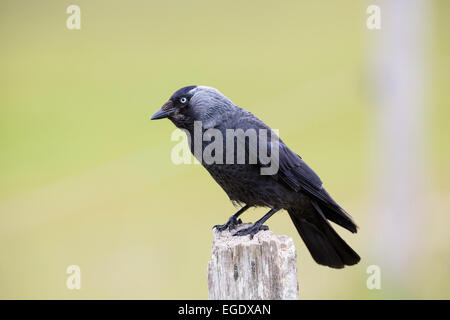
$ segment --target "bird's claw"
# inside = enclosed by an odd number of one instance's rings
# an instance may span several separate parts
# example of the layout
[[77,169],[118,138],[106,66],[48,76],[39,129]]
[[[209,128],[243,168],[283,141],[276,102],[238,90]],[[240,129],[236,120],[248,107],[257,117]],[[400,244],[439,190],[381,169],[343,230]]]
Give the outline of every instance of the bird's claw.
[[269,227],[265,225],[262,225],[254,224],[248,228],[240,230],[233,234],[233,236],[242,236],[249,235],[251,240],[254,236],[255,235],[260,231],[270,230],[269,229]]
[[242,224],[242,220],[231,217],[225,224],[221,225],[217,225],[213,226],[213,230],[215,228],[220,232],[226,230],[226,229],[231,230],[235,229],[237,225]]

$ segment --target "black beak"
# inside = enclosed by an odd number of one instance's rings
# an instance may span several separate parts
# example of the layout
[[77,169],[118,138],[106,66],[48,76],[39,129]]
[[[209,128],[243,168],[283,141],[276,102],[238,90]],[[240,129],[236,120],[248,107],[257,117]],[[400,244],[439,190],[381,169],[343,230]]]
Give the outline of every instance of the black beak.
[[170,116],[171,114],[175,112],[175,109],[171,100],[168,100],[151,118],[151,120],[154,120],[166,118]]

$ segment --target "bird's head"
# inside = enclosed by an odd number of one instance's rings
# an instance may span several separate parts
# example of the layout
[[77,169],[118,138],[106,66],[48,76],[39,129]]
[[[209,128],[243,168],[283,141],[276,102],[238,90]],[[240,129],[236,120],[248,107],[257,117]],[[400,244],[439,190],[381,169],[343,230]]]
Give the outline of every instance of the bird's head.
[[226,97],[215,88],[204,86],[187,86],[176,91],[170,98],[150,119],[153,120],[167,118],[171,120],[177,127],[184,128],[190,127],[196,121],[201,121],[204,128],[212,127],[225,116],[227,112],[235,108],[234,104]]

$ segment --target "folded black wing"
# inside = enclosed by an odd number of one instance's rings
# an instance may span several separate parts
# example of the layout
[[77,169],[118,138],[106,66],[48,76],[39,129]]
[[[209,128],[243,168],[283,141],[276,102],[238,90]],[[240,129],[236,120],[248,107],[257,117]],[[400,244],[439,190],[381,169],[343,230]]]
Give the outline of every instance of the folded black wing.
[[[301,157],[287,147],[269,127],[252,114],[242,109],[232,118],[233,128],[246,130],[250,129],[257,130],[264,129],[269,132],[266,151],[271,152],[273,146],[277,144],[278,164],[278,171],[271,176],[277,181],[284,184],[297,192],[303,192],[317,200],[317,202],[326,218],[338,224],[352,232],[356,232],[356,226],[347,212],[339,206],[322,186],[322,182],[318,175],[305,163]],[[252,155],[258,159],[258,164],[262,167],[268,167],[272,164],[268,164],[260,158],[260,139],[257,145],[250,144],[244,139],[238,139],[238,143],[244,144],[246,152],[248,156]],[[276,156],[271,153],[270,158]]]
[[357,228],[349,214],[344,209],[340,207],[323,187],[322,182],[319,177],[303,160],[303,159],[287,147],[284,143],[280,142],[279,153],[279,163],[278,180],[283,182],[297,192],[302,191],[308,194],[319,201],[317,202],[326,218],[338,224],[352,232],[356,232]]

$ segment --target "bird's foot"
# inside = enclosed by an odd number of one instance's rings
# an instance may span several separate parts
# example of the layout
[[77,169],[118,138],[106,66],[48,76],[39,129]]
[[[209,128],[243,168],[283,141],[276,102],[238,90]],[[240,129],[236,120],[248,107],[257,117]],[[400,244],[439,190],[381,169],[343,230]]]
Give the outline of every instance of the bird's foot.
[[230,217],[230,218],[225,224],[221,225],[217,225],[213,226],[213,230],[215,228],[220,232],[226,230],[226,229],[230,230],[235,229],[237,225],[242,224],[242,220],[241,219],[237,219],[233,217]]
[[240,230],[233,234],[233,236],[242,236],[249,235],[251,240],[254,236],[255,235],[260,231],[267,230],[269,230],[269,228],[268,226],[256,223],[254,224],[248,228]]

